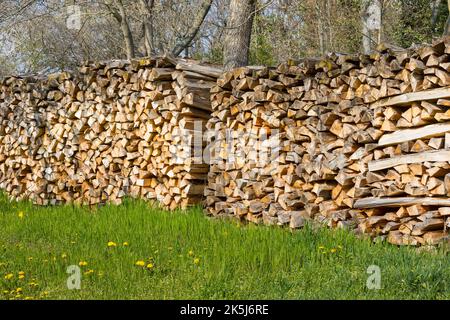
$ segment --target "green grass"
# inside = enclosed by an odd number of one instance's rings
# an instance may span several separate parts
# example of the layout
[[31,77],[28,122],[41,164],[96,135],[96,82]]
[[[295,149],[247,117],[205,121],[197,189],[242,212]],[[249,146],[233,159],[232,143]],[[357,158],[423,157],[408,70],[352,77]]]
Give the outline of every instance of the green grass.
[[[129,200],[122,206],[105,206],[96,210],[71,206],[51,207],[36,207],[26,202],[12,204],[1,195],[0,205],[0,299],[29,297],[35,299],[385,299],[450,299],[450,273],[449,258],[442,248],[432,252],[420,252],[416,249],[404,247],[400,248],[386,244],[374,244],[367,240],[358,239],[349,232],[308,227],[293,233],[286,229],[248,225],[241,225],[236,222],[211,219],[204,216],[199,207],[183,212],[170,213],[158,209],[145,202]],[[89,264],[82,267],[81,290],[68,290],[66,282],[69,275],[66,271],[69,265],[78,265],[81,260]],[[381,267],[381,290],[370,290],[366,288],[367,269],[371,264]],[[134,264],[140,260],[154,263],[151,270]],[[117,243],[117,247],[108,247],[109,240]],[[19,271],[26,273],[23,279],[18,278]],[[18,296],[16,288],[22,288],[22,293]],[[3,278],[11,273],[12,279]],[[23,219],[18,216],[20,212],[24,213]],[[93,269],[89,275],[83,273]]]

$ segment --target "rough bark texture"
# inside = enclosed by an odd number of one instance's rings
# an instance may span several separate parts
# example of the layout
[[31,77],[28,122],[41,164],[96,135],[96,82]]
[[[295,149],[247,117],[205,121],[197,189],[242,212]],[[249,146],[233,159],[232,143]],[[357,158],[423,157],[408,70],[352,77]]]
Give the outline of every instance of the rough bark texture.
[[[445,36],[450,35],[450,13],[448,17],[448,19],[447,17],[446,24],[444,29],[444,33],[443,35]],[[450,0],[448,0],[448,5],[449,13],[450,11]]]
[[230,7],[230,14],[227,26],[227,31],[224,46],[224,66],[226,70],[247,65],[253,20],[255,12],[256,2],[255,0],[231,0]]
[[143,23],[144,37],[144,43],[146,51],[146,55],[149,56],[153,54],[154,52],[154,39],[153,20],[153,16],[154,0],[140,0],[140,3],[144,12],[145,19]]
[[120,22],[122,33],[124,38],[126,54],[127,55],[127,59],[131,59],[135,57],[135,53],[133,37],[129,26],[125,9],[121,0],[116,0],[116,3],[120,17]]

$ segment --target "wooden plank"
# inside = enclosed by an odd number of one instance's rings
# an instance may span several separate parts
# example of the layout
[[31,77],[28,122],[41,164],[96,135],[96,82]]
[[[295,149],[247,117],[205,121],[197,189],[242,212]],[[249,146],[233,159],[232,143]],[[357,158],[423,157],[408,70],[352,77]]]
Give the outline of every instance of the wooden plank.
[[187,61],[179,60],[176,66],[176,69],[181,70],[193,72],[211,77],[216,78],[220,77],[224,71],[221,68],[214,66],[201,65],[197,63]]
[[379,100],[371,104],[371,108],[374,108],[386,106],[396,106],[407,105],[412,102],[419,101],[429,100],[433,100],[450,97],[450,87],[441,88],[433,89],[417,92],[408,93],[400,95]]
[[370,161],[368,164],[368,168],[371,172],[385,169],[404,164],[420,163],[428,161],[435,162],[446,161],[450,161],[450,150],[439,150],[435,151],[428,151],[414,154],[410,154],[396,157],[378,160]]
[[436,206],[450,206],[450,198],[446,198],[416,197],[408,197],[386,198],[377,198],[372,197],[368,198],[360,199],[355,201],[353,207],[356,209],[372,208],[383,207],[389,207],[408,206],[413,205]]
[[443,135],[450,130],[450,122],[443,123],[433,124],[418,128],[410,129],[399,130],[393,133],[383,135],[378,142],[378,146],[385,146],[392,145],[423,138],[429,138],[437,136]]

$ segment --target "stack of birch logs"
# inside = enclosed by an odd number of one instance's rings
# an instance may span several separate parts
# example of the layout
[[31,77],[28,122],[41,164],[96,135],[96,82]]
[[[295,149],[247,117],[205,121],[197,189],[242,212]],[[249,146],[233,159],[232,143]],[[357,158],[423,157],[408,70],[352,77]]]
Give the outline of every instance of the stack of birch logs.
[[230,215],[258,223],[289,225],[293,228],[301,227],[307,219],[313,219],[334,227],[347,227],[372,236],[384,238],[395,244],[435,244],[447,238],[450,225],[450,122],[450,75],[450,38],[445,38],[428,46],[402,49],[382,45],[372,55],[352,55],[330,54],[321,60],[308,59],[284,63],[275,68],[244,67],[223,74],[211,92],[213,115],[207,125],[209,129],[217,132],[210,143],[211,161],[208,185],[205,191],[207,210],[211,215]]
[[[87,63],[74,75],[65,72],[45,77],[7,77],[0,82],[0,187],[14,198],[19,199],[29,198],[38,204],[52,204],[72,202],[92,205],[105,202],[120,203],[125,195],[158,200],[166,207],[173,209],[202,201],[208,166],[192,155],[195,150],[193,141],[211,115],[210,90],[222,72],[218,68],[188,60],[160,57],[128,61],[117,60],[99,63]],[[201,140],[198,148],[202,149]]]

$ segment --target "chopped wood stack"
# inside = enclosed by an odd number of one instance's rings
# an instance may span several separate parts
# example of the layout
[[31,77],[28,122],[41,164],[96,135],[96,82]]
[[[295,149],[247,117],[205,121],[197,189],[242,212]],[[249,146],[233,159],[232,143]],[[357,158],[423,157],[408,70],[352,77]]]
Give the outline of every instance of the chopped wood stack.
[[37,204],[53,204],[65,202],[73,202],[91,205],[106,202],[120,203],[125,195],[158,200],[167,208],[183,207],[202,201],[208,166],[195,158],[193,141],[210,116],[211,110],[209,91],[222,71],[218,68],[191,61],[164,57],[125,61],[120,60],[98,63],[88,63],[81,67],[78,74],[61,73],[44,78],[28,77],[9,77],[0,82],[0,187],[16,199],[30,198]]
[[221,75],[212,91],[212,104],[214,111],[207,127],[217,132],[211,144],[211,164],[208,186],[205,192],[208,212],[213,215],[231,215],[259,223],[289,225],[294,228],[302,226],[307,219],[315,219],[333,227],[348,227],[373,236],[380,236],[395,244],[434,244],[448,236],[450,204],[447,197],[450,193],[450,113],[447,109],[450,104],[450,39],[446,38],[424,47],[401,50],[380,46],[373,55],[350,55],[331,54],[320,60],[289,61],[274,68],[240,68]]

